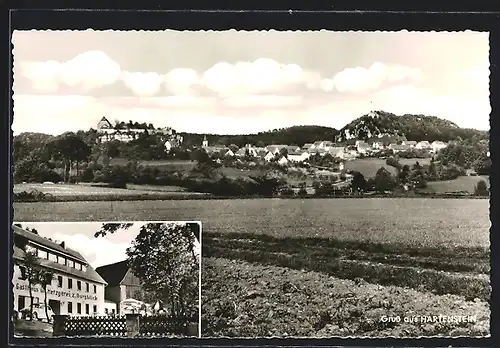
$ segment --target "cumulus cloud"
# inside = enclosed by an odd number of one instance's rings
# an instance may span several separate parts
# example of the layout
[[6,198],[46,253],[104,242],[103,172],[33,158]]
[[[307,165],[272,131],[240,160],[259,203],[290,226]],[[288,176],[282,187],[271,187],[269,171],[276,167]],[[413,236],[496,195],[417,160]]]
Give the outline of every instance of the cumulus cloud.
[[59,86],[62,83],[71,87],[78,86],[85,90],[111,84],[118,80],[121,75],[121,70],[119,65],[104,53],[100,51],[88,51],[77,56],[69,61],[63,62],[50,61],[44,62],[20,62],[21,74],[31,80],[35,89],[43,91],[55,91]]
[[218,63],[203,73],[202,78],[202,82],[207,88],[224,96],[242,94],[248,93],[249,94],[261,92],[271,92],[299,84],[306,84],[310,75],[299,66],[295,64],[283,64],[270,59],[262,58],[252,62],[238,62],[234,64],[223,62]]
[[151,72],[145,73],[137,72],[133,73],[125,72],[121,75],[126,86],[130,88],[135,95],[142,96],[150,96],[156,94],[160,89],[161,85],[163,81],[163,77],[157,73]]
[[397,65],[395,66],[387,66],[378,62],[367,68],[361,67],[351,68],[347,68],[335,75],[332,80],[326,86],[331,89],[335,88],[340,92],[362,92],[379,88],[386,82],[391,83],[401,82],[407,80],[418,82],[423,81],[423,74],[420,69]]
[[195,85],[200,84],[200,77],[196,71],[192,69],[182,68],[177,69],[172,70],[164,76],[164,84],[167,90],[168,91],[176,95],[188,95],[192,92],[191,88]]

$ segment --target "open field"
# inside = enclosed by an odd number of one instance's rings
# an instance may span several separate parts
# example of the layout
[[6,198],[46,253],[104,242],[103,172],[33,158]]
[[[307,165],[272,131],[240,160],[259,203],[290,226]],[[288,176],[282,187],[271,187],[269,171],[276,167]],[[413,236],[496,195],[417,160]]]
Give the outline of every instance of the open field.
[[[202,285],[202,334],[207,336],[252,337],[330,337],[334,336],[403,337],[434,336],[481,336],[489,334],[489,321],[490,311],[487,303],[483,301],[465,301],[462,297],[453,295],[436,295],[396,286],[384,286],[358,281],[344,280],[316,272],[309,272],[281,267],[258,265],[242,261],[210,258],[204,258]],[[402,317],[417,318],[435,315],[471,316],[476,322],[449,323],[439,322],[425,323],[419,322],[405,323]],[[380,320],[384,316],[401,317],[401,323],[385,323]]]
[[[384,167],[388,170],[393,174],[396,174],[396,170],[394,167],[387,165],[385,159],[373,158],[364,158],[345,162],[345,170],[352,170],[360,172],[366,178],[374,177],[376,173],[380,168],[380,167]],[[418,161],[421,165],[425,165],[430,163],[430,159],[408,159],[402,158],[398,161],[403,165],[407,165],[412,166]]]
[[240,233],[267,234],[274,237],[314,237],[381,242],[415,245],[477,246],[489,247],[489,201],[469,199],[437,199],[415,198],[411,199],[397,198],[391,199],[366,198],[362,199],[295,199],[291,200],[271,199],[186,200],[111,202],[52,202],[14,203],[15,221],[53,221],[54,217],[61,221],[104,220],[184,220],[201,220],[204,224],[204,231],[227,233]]
[[485,176],[463,176],[453,180],[430,182],[428,183],[428,187],[422,191],[434,193],[443,193],[450,192],[467,191],[473,193],[477,184],[480,180],[484,180],[489,184],[489,177]]
[[101,186],[88,184],[15,184],[13,191],[15,193],[25,191],[29,192],[33,190],[38,190],[38,191],[56,196],[83,195],[97,195],[101,196],[110,195],[126,195],[137,194],[135,195],[147,194],[153,192],[167,192],[171,193],[176,192],[180,193],[184,191],[183,188],[172,186],[137,185],[127,185],[127,189],[115,188],[110,188],[105,186]]
[[[137,161],[138,165],[156,167],[161,170],[184,170],[188,171],[194,168],[196,164],[196,161],[186,160],[151,160],[149,161]],[[110,165],[118,165],[125,166],[130,161],[125,158],[114,158],[110,160]]]
[[246,170],[245,169],[241,170],[236,168],[230,167],[222,167],[221,170],[224,175],[231,178],[245,177],[254,176],[264,175],[266,171],[256,169],[252,169]]

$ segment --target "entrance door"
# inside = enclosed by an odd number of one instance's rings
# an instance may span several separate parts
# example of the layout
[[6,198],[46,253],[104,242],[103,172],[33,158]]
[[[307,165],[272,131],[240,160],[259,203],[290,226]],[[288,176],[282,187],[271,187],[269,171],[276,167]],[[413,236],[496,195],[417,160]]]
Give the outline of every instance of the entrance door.
[[60,313],[60,305],[61,307],[60,301],[56,300],[49,300],[48,303],[52,310],[55,315],[59,315]]
[[20,311],[26,307],[26,296],[19,295],[18,298],[17,310]]

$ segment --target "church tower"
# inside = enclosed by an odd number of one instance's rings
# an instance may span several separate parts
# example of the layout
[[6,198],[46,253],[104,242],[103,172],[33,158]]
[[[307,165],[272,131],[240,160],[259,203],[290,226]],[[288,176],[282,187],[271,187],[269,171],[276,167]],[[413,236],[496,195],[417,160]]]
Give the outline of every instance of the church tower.
[[205,135],[202,143],[202,147],[206,148],[207,146],[208,148],[208,141],[206,135]]

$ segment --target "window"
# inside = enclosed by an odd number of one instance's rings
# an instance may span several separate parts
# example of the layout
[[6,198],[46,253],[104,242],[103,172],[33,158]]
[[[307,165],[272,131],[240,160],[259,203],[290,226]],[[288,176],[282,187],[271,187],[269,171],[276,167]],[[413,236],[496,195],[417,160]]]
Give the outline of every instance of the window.
[[49,259],[50,261],[57,262],[57,255],[53,254],[54,253],[49,253]]
[[90,306],[89,304],[85,304],[85,314],[88,315],[90,314]]
[[23,266],[19,266],[20,272],[21,273],[18,278],[18,279],[22,280],[26,280],[27,278],[26,269],[27,268]]
[[87,272],[87,266],[86,265],[82,265],[82,270],[83,272]]
[[48,259],[48,252],[40,249],[39,248],[37,254],[39,258],[46,259]]
[[72,279],[68,278],[68,289],[72,289],[73,285]]
[[58,283],[58,287],[61,288],[62,288],[63,284],[63,278],[62,276],[58,276],[57,279]]
[[82,270],[82,264],[80,263],[76,264],[78,265],[77,269],[80,270]]
[[97,305],[93,305],[93,313],[97,313]]
[[105,314],[108,314],[109,313],[108,308],[105,308],[104,310]]
[[26,248],[26,251],[29,252],[37,254],[37,249],[34,247],[30,245],[29,244]]
[[95,284],[93,286],[93,293],[96,293],[97,292],[97,288]]
[[68,260],[67,265],[70,267],[74,268],[75,266],[75,264],[73,260]]
[[69,302],[68,300],[68,313],[72,313],[73,309],[72,306],[72,302]]
[[82,307],[81,303],[77,303],[77,314],[81,314],[82,308]]
[[77,283],[77,288],[80,292],[82,288],[82,286],[81,281],[78,280]]
[[86,292],[89,292],[90,291],[89,287],[90,289],[90,285],[87,281],[86,286]]
[[62,265],[66,265],[66,259],[62,256],[58,256],[58,258],[57,262]]

